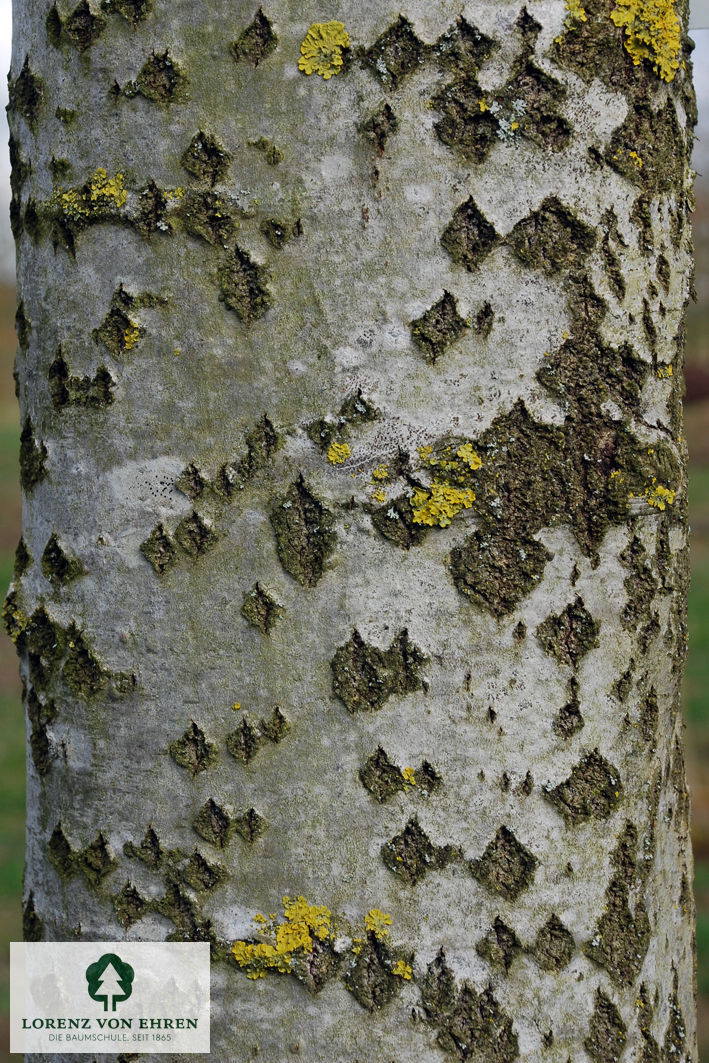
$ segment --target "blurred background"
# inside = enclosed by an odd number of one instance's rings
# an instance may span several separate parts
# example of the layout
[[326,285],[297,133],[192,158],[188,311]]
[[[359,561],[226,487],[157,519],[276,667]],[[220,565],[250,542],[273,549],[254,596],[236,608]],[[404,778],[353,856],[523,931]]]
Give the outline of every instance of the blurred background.
[[[697,205],[693,220],[697,267],[696,284],[699,299],[688,312],[686,430],[690,451],[690,516],[692,531],[692,584],[689,602],[690,649],[684,689],[688,765],[693,803],[693,836],[698,923],[697,927],[700,1059],[709,1063],[709,0],[695,0],[692,17],[695,79],[699,108],[695,157]],[[21,896],[24,838],[24,720],[14,645],[0,632],[0,1063],[9,1063],[9,942],[21,940]],[[11,579],[15,548],[20,535],[21,506],[18,474],[19,420],[12,376],[16,342],[14,330],[15,296],[13,284],[14,250],[9,225],[9,166],[5,117],[7,91],[3,78],[0,95],[0,602]],[[0,70],[8,71],[10,63],[10,0],[0,0]]]

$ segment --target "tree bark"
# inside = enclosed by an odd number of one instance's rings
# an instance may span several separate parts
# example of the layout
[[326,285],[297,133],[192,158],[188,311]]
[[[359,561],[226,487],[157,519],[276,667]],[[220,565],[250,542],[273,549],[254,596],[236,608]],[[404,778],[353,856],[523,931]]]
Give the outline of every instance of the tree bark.
[[685,453],[681,414],[683,315],[690,288],[691,129],[695,119],[684,3],[623,1],[453,4],[446,0],[339,4],[337,23],[312,3],[226,4],[26,0],[17,6],[10,88],[13,224],[18,250],[18,389],[22,418],[23,537],[4,616],[20,655],[29,735],[25,933],[30,939],[209,939],[213,946],[212,1059],[329,1061],[696,1061],[692,876],[679,700],[686,636],[687,543]]

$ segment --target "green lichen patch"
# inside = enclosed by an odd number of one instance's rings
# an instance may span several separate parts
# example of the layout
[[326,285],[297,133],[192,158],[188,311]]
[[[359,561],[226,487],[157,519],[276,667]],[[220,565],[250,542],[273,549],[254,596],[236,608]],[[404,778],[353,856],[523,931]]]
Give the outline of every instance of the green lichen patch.
[[14,579],[18,580],[27,572],[33,561],[23,537],[21,537],[15,551],[13,574]]
[[218,540],[218,536],[214,531],[201,517],[194,509],[192,513],[182,519],[175,528],[174,537],[175,541],[181,550],[191,558],[197,559],[214,546]]
[[186,885],[198,892],[209,892],[225,882],[228,876],[225,868],[219,863],[210,864],[199,851],[195,849],[186,864],[181,870],[181,876]]
[[459,591],[498,618],[512,612],[520,600],[529,593],[542,577],[546,563],[553,557],[542,543],[530,538],[507,537],[502,534],[492,535],[482,531],[476,531],[450,553],[450,567],[454,582]]
[[484,937],[476,943],[476,952],[493,967],[507,974],[513,961],[522,951],[522,946],[514,931],[504,923],[498,915]]
[[410,640],[406,628],[400,632],[386,651],[365,642],[356,628],[350,639],[337,650],[331,662],[333,681],[333,693],[343,701],[349,712],[353,714],[359,711],[376,711],[394,694],[404,695],[422,689],[424,685],[420,672],[427,659],[424,655]]
[[417,346],[422,350],[428,361],[435,363],[445,350],[461,336],[469,326],[468,321],[459,315],[455,297],[445,290],[442,297],[419,317],[410,323],[412,337]]
[[538,209],[516,224],[507,238],[507,242],[520,260],[529,267],[542,270],[546,275],[554,275],[564,271],[578,271],[596,244],[596,233],[555,197],[546,197]]
[[26,695],[26,707],[31,729],[30,738],[30,748],[34,764],[39,776],[45,776],[51,768],[52,758],[51,747],[47,730],[48,726],[56,720],[57,714],[56,706],[53,700],[40,698],[32,687]]
[[18,304],[15,315],[15,329],[20,349],[24,353],[28,351],[31,328],[31,323],[26,314],[22,299]]
[[441,236],[441,243],[455,261],[471,271],[477,268],[499,242],[501,238],[493,226],[478,208],[471,196],[456,209],[450,222]]
[[209,182],[212,186],[225,179],[233,157],[213,135],[200,130],[194,136],[181,158],[182,165],[187,172],[199,180]]
[[299,218],[294,224],[286,220],[274,218],[263,219],[259,226],[259,230],[266,239],[278,250],[282,249],[291,238],[302,234],[302,224]]
[[460,16],[457,21],[439,38],[434,47],[434,53],[437,60],[441,65],[457,74],[476,74],[479,69],[498,47],[497,43],[468,22],[464,17]]
[[416,817],[411,817],[401,834],[395,835],[381,847],[381,856],[385,866],[407,884],[414,885],[429,871],[444,868],[459,854],[453,847],[448,845],[441,847],[434,845],[419,823]]
[[511,1019],[500,1006],[489,987],[479,994],[466,980],[459,989],[442,950],[428,967],[421,984],[422,1005],[428,1022],[437,1029],[437,1041],[440,1048],[455,1059],[472,1063],[511,1063],[520,1056],[518,1042]]
[[627,1040],[627,1028],[617,1008],[601,989],[596,991],[594,1011],[590,1021],[589,1034],[583,1043],[586,1050],[596,1063],[616,1063],[620,1059]]
[[186,191],[173,215],[182,223],[186,232],[195,237],[201,238],[210,244],[224,246],[236,230],[237,224],[223,196],[215,192],[202,192]]
[[612,765],[596,749],[581,760],[573,769],[568,779],[553,788],[548,785],[542,789],[547,800],[557,808],[571,826],[576,826],[580,823],[592,818],[601,820],[606,819],[615,811],[623,797],[623,788],[617,769]]
[[244,29],[236,41],[230,45],[230,51],[235,61],[239,62],[244,60],[250,63],[255,68],[270,54],[275,50],[278,40],[271,22],[259,6],[251,24]]
[[582,729],[584,725],[584,720],[580,708],[580,704],[578,696],[579,684],[573,676],[569,681],[569,699],[559,711],[552,723],[552,730],[561,737],[567,739]]
[[382,102],[362,123],[360,128],[365,137],[373,143],[379,156],[383,156],[387,142],[397,131],[399,123],[393,109],[388,102]]
[[485,97],[473,75],[459,77],[442,88],[433,99],[433,106],[442,116],[434,125],[438,138],[466,161],[480,163],[486,159],[493,145],[498,139],[499,123],[497,118],[485,104]]
[[200,471],[194,463],[190,463],[182,472],[175,482],[175,487],[189,498],[193,502],[200,498],[206,489],[208,482],[205,480]]
[[493,893],[499,893],[507,900],[514,900],[532,883],[538,859],[520,843],[512,831],[503,825],[487,846],[482,856],[469,862],[469,869],[472,875]]
[[180,103],[186,101],[188,90],[188,80],[186,74],[170,55],[168,49],[160,53],[153,51],[143,65],[135,81],[126,84],[121,91],[123,95],[129,98],[139,95],[152,102],[159,104]]
[[72,166],[68,159],[52,156],[49,165],[50,172],[54,183],[58,183],[70,176],[72,170]]
[[71,405],[87,408],[104,408],[112,404],[114,400],[115,381],[106,366],[99,366],[94,375],[75,376],[70,374],[68,365],[63,356],[62,351],[59,347],[48,372],[48,377],[53,406],[59,411]]
[[362,1007],[371,1012],[382,1008],[400,991],[401,979],[392,973],[396,962],[394,953],[384,938],[369,931],[344,979],[344,984]]
[[117,919],[122,928],[127,929],[142,918],[150,908],[150,902],[142,896],[134,884],[127,880],[120,892],[113,897],[113,904]]
[[646,102],[639,102],[630,108],[624,121],[613,133],[605,157],[607,163],[628,180],[651,194],[668,194],[681,187],[688,156],[688,147],[678,121],[674,102],[669,98],[662,108],[655,110]]
[[19,112],[33,131],[37,122],[45,94],[44,82],[31,69],[29,65],[29,56],[26,56],[20,73],[14,81],[8,79],[8,87],[9,97],[8,110],[10,114]]
[[282,162],[284,157],[283,153],[278,147],[265,137],[260,137],[255,140],[248,142],[248,145],[262,152],[266,162],[271,166],[275,166]]
[[79,560],[68,555],[62,547],[56,533],[52,533],[45,547],[41,559],[42,574],[48,579],[55,589],[72,581],[85,573],[85,568]]
[[384,85],[388,89],[396,89],[407,76],[419,69],[427,56],[428,48],[417,38],[410,21],[400,14],[397,21],[386,30],[364,54],[363,60]]
[[402,548],[408,550],[412,547],[420,545],[427,536],[429,529],[426,525],[414,522],[414,513],[409,495],[401,495],[393,500],[371,510],[372,524],[383,536]]
[[234,826],[234,821],[227,811],[216,802],[213,798],[209,798],[200,809],[193,822],[193,828],[203,839],[220,848],[224,848],[233,832]]
[[559,107],[563,103],[566,93],[564,86],[539,68],[534,62],[522,59],[504,87],[501,97],[505,102],[512,101],[516,106],[513,111],[519,113],[519,127],[522,134],[542,147],[555,151],[563,150],[570,142],[572,130],[570,125],[559,112]]
[[165,855],[159,839],[153,827],[149,825],[143,838],[139,845],[129,841],[124,844],[124,853],[127,857],[140,859],[150,870],[156,870],[162,865]]
[[250,808],[236,816],[233,821],[233,827],[241,836],[247,842],[252,843],[266,831],[268,825],[265,819],[258,813],[254,807]]
[[23,941],[30,942],[44,941],[45,933],[44,921],[37,911],[35,905],[34,894],[31,890],[27,899],[23,906],[22,921],[22,927]]
[[168,747],[168,751],[178,765],[186,768],[194,778],[198,773],[207,769],[216,761],[218,753],[217,747],[207,739],[203,731],[195,722],[191,721],[190,725],[179,739],[171,743]]
[[581,598],[577,596],[560,614],[551,615],[536,628],[537,637],[543,649],[560,663],[576,669],[581,659],[592,649],[598,646],[599,623],[595,621],[586,608]]
[[63,21],[62,28],[64,33],[75,46],[80,53],[88,49],[102,34],[106,25],[106,20],[101,12],[93,12],[87,0],[82,0]]
[[253,626],[257,628],[264,634],[268,634],[282,614],[283,610],[282,606],[257,582],[250,591],[245,594],[241,612],[242,616]]
[[310,490],[301,475],[290,487],[286,495],[277,502],[271,512],[270,517],[275,537],[278,556],[283,568],[303,586],[313,586],[323,575],[326,563],[334,549],[336,541],[333,516],[327,508]]
[[227,307],[233,311],[247,325],[262,317],[273,306],[273,298],[267,287],[269,276],[268,270],[263,266],[253,261],[248,253],[236,246],[231,254],[219,271],[220,297]]
[[62,673],[65,681],[74,695],[86,700],[92,698],[104,689],[109,678],[109,674],[88,644],[83,632],[72,622],[66,630],[68,652]]
[[162,575],[175,561],[177,557],[177,547],[173,539],[167,532],[162,523],[158,523],[146,540],[140,544],[140,549],[146,560],[150,563],[157,575]]
[[19,458],[20,470],[20,478],[22,486],[25,491],[32,491],[46,476],[46,468],[47,448],[41,440],[37,443],[35,439],[34,430],[31,419],[28,415],[24,422],[20,438],[20,454]]
[[548,971],[556,973],[568,964],[574,951],[574,939],[572,934],[556,915],[552,914],[545,924],[541,927],[537,934],[531,951],[534,958],[542,969]]
[[427,796],[441,785],[442,778],[428,761],[423,761],[417,772],[410,768],[400,768],[390,760],[381,745],[367,760],[359,772],[360,779],[365,788],[382,804],[396,793],[414,790]]
[[65,878],[70,877],[78,871],[77,860],[77,853],[71,845],[64,832],[61,821],[55,827],[48,842],[48,853],[49,859],[59,874]]

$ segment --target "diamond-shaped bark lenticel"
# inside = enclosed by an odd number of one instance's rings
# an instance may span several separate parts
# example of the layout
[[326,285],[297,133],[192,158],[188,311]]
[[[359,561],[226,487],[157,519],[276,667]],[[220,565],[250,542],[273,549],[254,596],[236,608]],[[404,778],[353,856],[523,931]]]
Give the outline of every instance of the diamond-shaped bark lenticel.
[[623,795],[623,788],[617,769],[611,764],[596,749],[585,757],[573,768],[569,777],[553,789],[549,787],[542,788],[544,795],[562,814],[569,824],[574,825],[589,819],[607,819],[617,807]]
[[443,296],[417,319],[413,320],[410,325],[413,340],[422,351],[428,360],[434,363],[446,349],[460,337],[469,326],[469,322],[458,313],[457,304],[454,296],[444,290]]
[[422,62],[426,53],[426,47],[416,36],[410,22],[401,15],[397,21],[382,34],[365,54],[365,61],[386,87],[395,89],[407,75],[417,69]]
[[403,629],[386,651],[365,642],[356,628],[350,640],[337,650],[331,664],[333,676],[333,691],[343,702],[350,713],[378,710],[391,695],[411,693],[422,688],[423,684],[419,671],[426,659],[422,652],[410,641],[407,630]]
[[474,877],[492,892],[501,894],[506,900],[514,900],[532,882],[538,861],[536,857],[520,843],[512,831],[503,825],[488,845],[481,858],[470,861],[469,868]]
[[455,261],[472,271],[480,264],[501,239],[495,228],[487,219],[477,206],[471,196],[455,210],[451,220],[441,236],[441,243]]

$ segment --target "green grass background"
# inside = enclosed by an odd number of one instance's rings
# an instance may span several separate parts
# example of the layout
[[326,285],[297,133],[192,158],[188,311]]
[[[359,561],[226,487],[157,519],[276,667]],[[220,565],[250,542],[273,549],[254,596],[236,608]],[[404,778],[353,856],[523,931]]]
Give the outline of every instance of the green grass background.
[[[685,684],[688,764],[693,801],[693,838],[695,853],[695,885],[698,913],[697,937],[700,1032],[700,1054],[709,1061],[709,445],[709,399],[688,408],[686,429],[691,453],[698,457],[690,466],[690,498],[693,578],[689,602],[690,649]],[[25,727],[14,647],[3,633],[0,637],[0,871],[0,937],[4,945],[0,953],[0,1063],[16,1059],[8,1053],[9,968],[9,940],[21,940],[21,903],[24,837],[24,759]],[[19,447],[19,418],[11,374],[15,348],[14,327],[15,298],[13,289],[0,286],[0,601],[10,581],[16,544],[20,533],[20,509],[17,458]],[[703,356],[709,339],[709,323],[706,310],[691,311],[689,358],[709,365]]]

